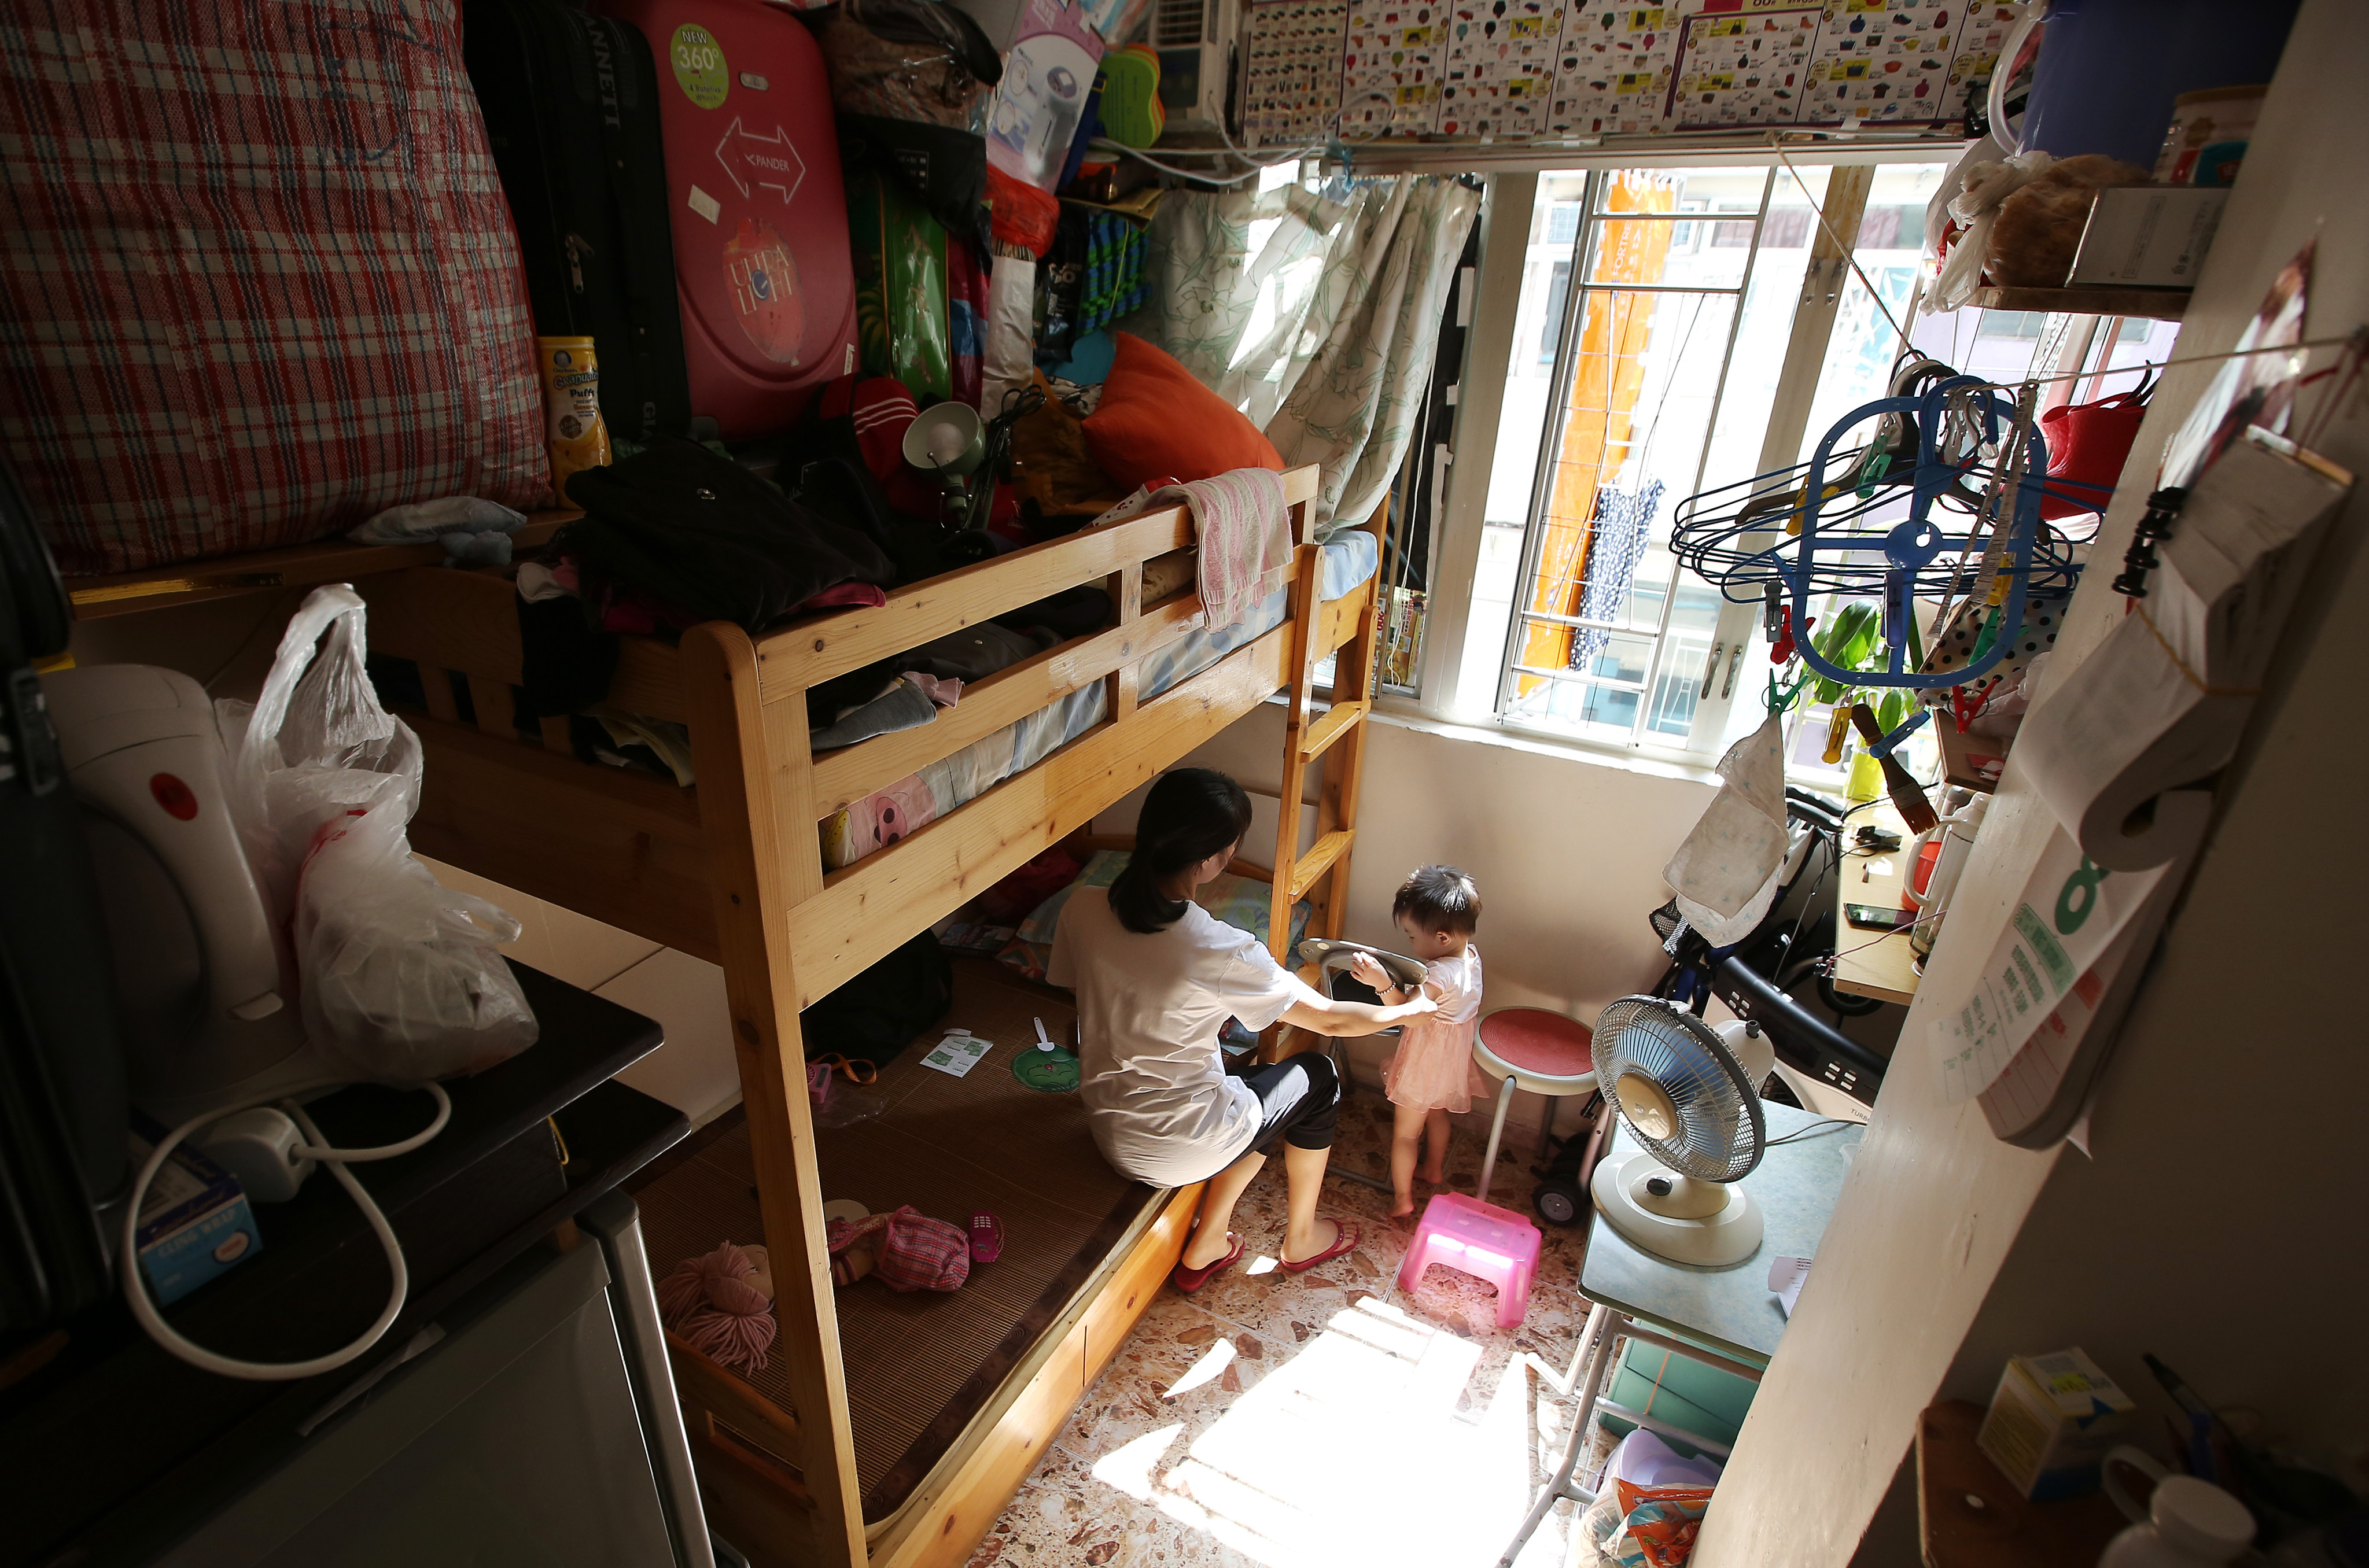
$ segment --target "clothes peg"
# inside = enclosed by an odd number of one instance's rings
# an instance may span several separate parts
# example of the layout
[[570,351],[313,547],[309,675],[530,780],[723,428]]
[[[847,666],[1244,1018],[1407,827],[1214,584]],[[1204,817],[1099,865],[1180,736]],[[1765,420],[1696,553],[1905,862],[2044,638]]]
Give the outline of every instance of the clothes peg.
[[1828,732],[1823,754],[1823,761],[1831,766],[1841,763],[1846,734],[1850,723],[1850,712],[1848,704],[1837,704],[1831,714]]
[[[1796,657],[1796,636],[1791,625],[1791,612],[1790,608],[1782,608],[1780,612],[1780,632],[1770,650],[1771,663],[1781,666]],[[1814,628],[1816,617],[1804,618],[1802,635],[1805,636]]]

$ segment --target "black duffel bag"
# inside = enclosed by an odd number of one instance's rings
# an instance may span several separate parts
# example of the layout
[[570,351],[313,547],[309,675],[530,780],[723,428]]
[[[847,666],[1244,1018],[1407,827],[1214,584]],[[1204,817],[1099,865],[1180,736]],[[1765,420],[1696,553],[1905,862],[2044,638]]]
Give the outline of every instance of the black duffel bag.
[[770,483],[691,440],[659,436],[639,453],[613,465],[579,471],[567,481],[567,497],[587,512],[554,541],[557,551],[575,555],[598,577],[642,590],[700,618],[727,620],[758,633],[822,591],[850,581],[889,586],[898,576],[888,555],[866,534],[793,500]]
[[925,930],[802,1012],[800,1022],[806,1053],[809,1058],[836,1052],[854,1060],[884,1064],[947,1015],[953,1001],[953,965],[932,931]]

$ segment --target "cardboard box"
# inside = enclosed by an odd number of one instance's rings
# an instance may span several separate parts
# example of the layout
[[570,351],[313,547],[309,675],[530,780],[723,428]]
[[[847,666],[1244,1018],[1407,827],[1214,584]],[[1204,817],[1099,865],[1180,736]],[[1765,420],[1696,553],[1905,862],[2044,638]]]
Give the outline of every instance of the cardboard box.
[[2212,242],[2229,195],[2228,189],[2141,186],[2105,188],[2098,193],[2068,279],[2068,286],[2192,288]]
[[2117,1385],[2077,1347],[2059,1353],[2010,1357],[1977,1436],[1977,1445],[2023,1496],[2037,1501],[2077,1495],[2097,1488],[2104,1453],[2122,1439],[2134,1403]]
[[[185,1144],[177,1148],[152,1181],[141,1207],[135,1239],[139,1260],[156,1301],[169,1305],[260,1251],[262,1242],[250,1207],[238,1181],[200,1151]],[[144,1163],[164,1130],[143,1122],[129,1139],[133,1162]]]

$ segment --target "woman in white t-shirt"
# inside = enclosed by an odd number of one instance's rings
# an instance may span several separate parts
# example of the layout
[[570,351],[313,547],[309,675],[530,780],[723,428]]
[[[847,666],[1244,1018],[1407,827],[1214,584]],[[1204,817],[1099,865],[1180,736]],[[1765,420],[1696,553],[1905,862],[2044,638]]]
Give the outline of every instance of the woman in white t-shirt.
[[1427,998],[1387,1007],[1328,999],[1285,970],[1254,936],[1219,921],[1190,900],[1194,891],[1225,871],[1251,821],[1250,799],[1233,779],[1207,769],[1177,769],[1158,780],[1146,798],[1128,865],[1109,889],[1078,889],[1062,910],[1047,978],[1076,991],[1082,1044],[1082,1092],[1098,1147],[1121,1173],[1161,1187],[1209,1183],[1173,1282],[1187,1294],[1242,1256],[1244,1242],[1226,1229],[1236,1200],[1277,1142],[1284,1143],[1289,1212],[1278,1262],[1296,1274],[1347,1253],[1360,1239],[1357,1227],[1315,1216],[1341,1092],[1333,1065],[1323,1054],[1301,1054],[1234,1078],[1225,1073],[1217,1036],[1230,1016],[1254,1032],[1281,1021],[1322,1036],[1363,1036],[1436,1010]]

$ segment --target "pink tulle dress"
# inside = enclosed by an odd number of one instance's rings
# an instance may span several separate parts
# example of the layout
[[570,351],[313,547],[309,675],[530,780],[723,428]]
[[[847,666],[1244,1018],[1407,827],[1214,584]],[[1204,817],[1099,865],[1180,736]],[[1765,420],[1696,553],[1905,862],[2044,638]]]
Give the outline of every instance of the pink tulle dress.
[[1472,1098],[1488,1094],[1487,1084],[1473,1064],[1472,1048],[1482,990],[1482,965],[1477,947],[1469,944],[1462,955],[1432,962],[1426,967],[1425,990],[1438,1001],[1438,1012],[1404,1024],[1397,1049],[1382,1068],[1387,1097],[1397,1104],[1459,1113],[1469,1112]]

